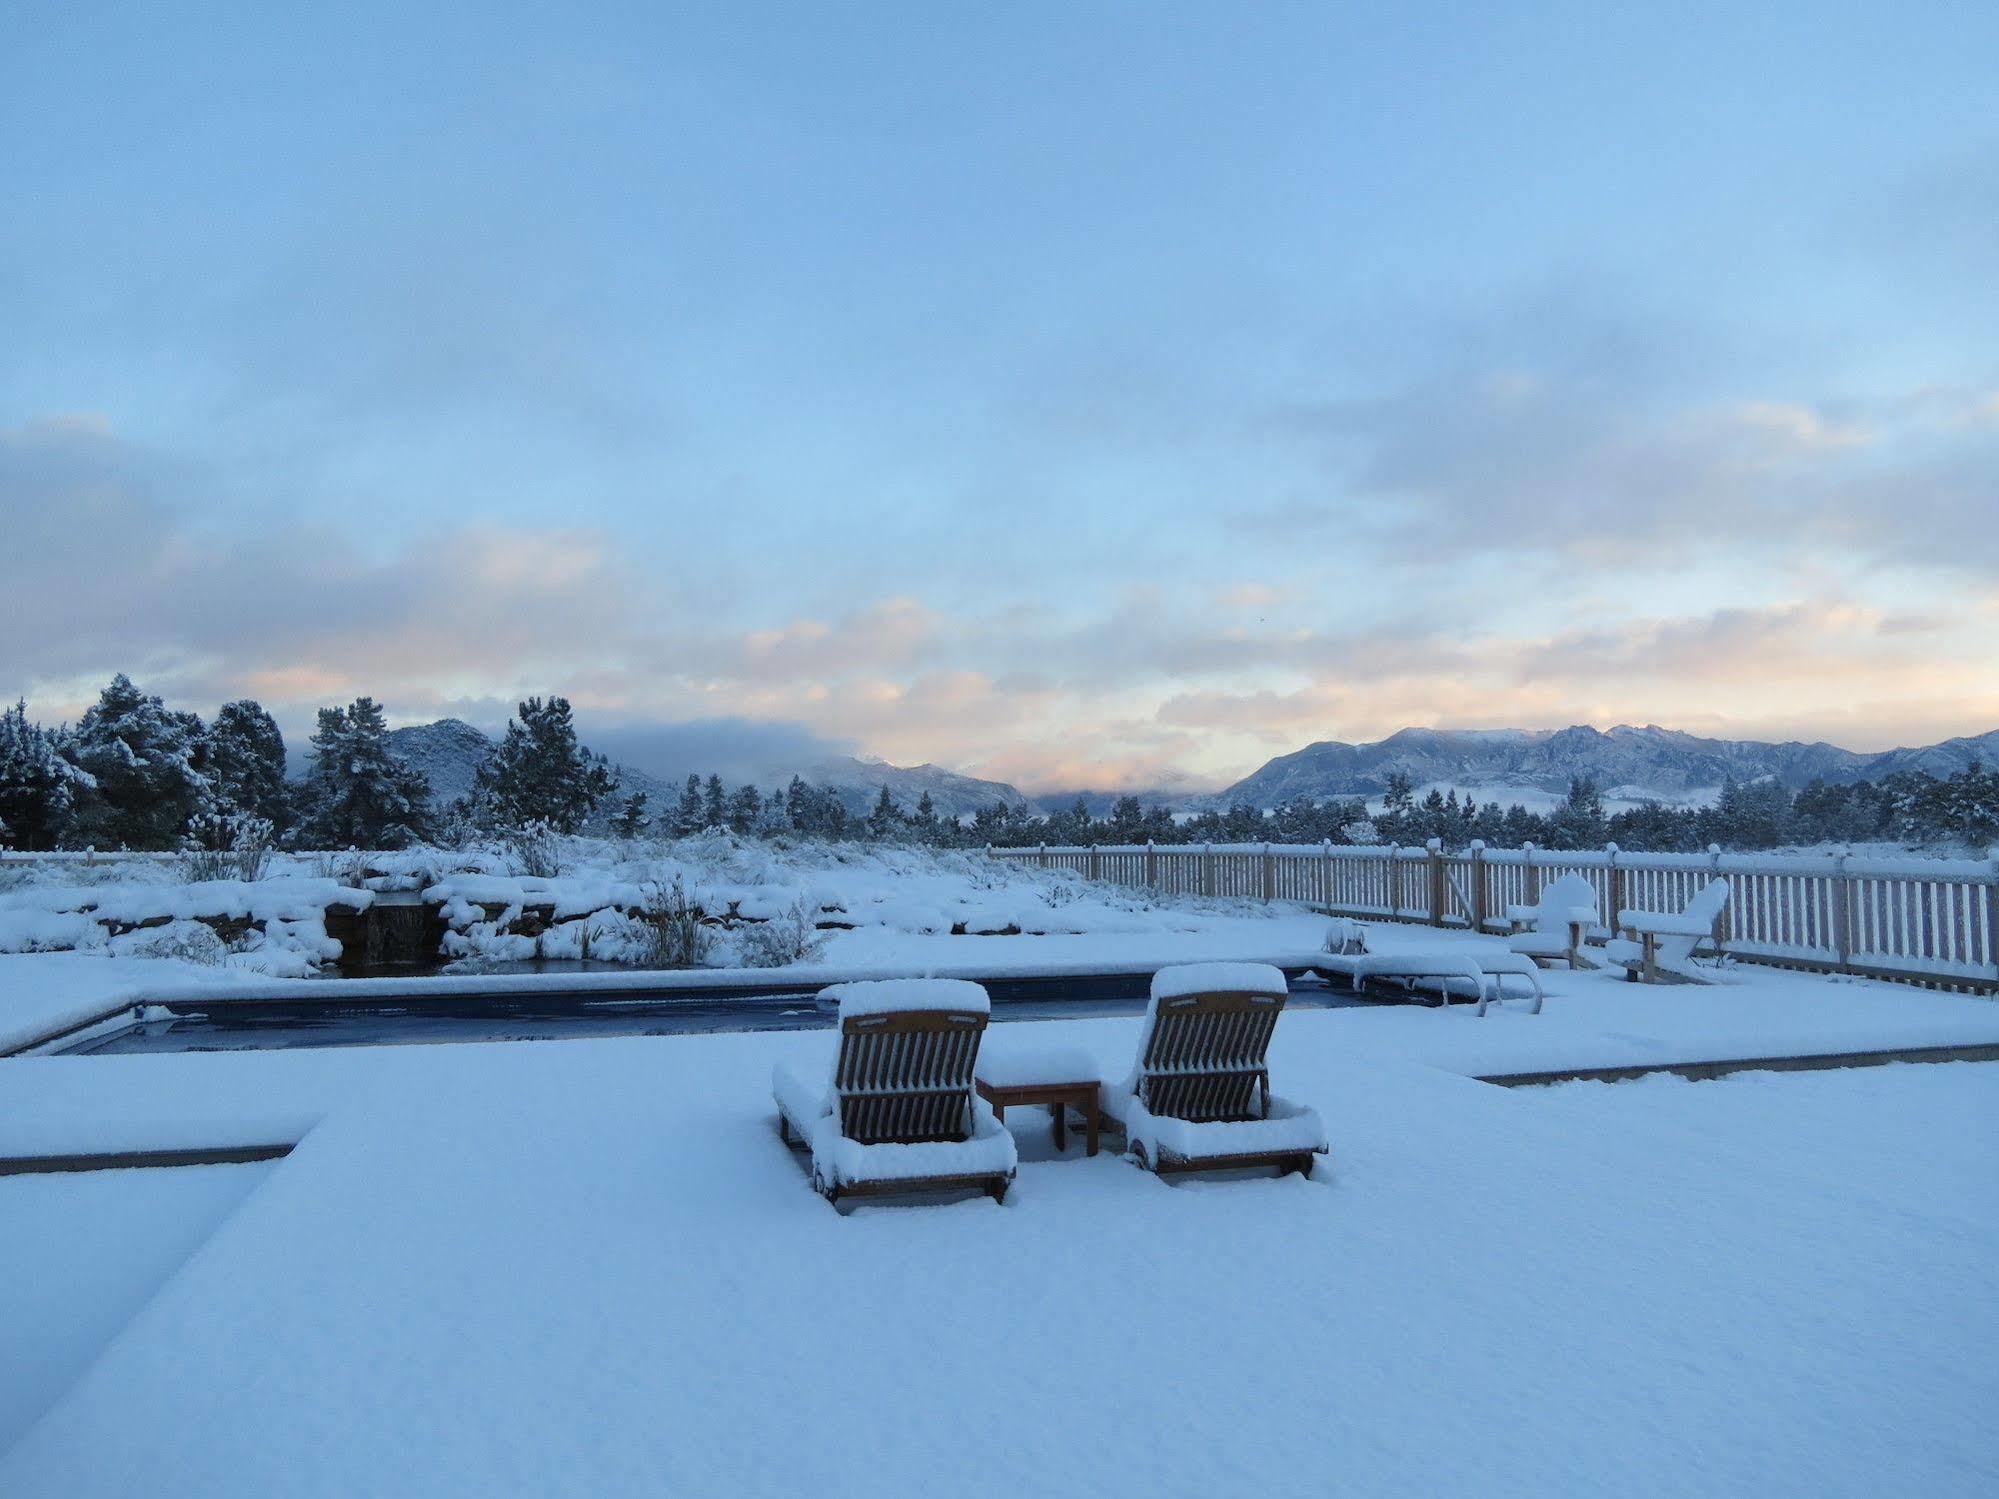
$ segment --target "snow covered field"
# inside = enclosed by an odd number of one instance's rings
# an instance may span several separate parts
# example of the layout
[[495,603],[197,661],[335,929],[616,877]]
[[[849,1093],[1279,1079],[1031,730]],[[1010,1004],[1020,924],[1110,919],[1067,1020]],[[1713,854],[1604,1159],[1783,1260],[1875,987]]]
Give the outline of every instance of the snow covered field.
[[[0,1062],[0,1153],[301,1140],[289,1159],[180,1190],[181,1171],[0,1180],[0,1220],[35,1226],[34,1257],[10,1259],[8,1323],[39,1330],[4,1396],[24,1430],[0,1462],[0,1492],[10,1495],[1014,1492],[1488,1494],[1987,1494],[1999,1483],[1988,1412],[1999,1369],[1999,1171],[1999,1066],[1969,1064],[1506,1090],[1466,1075],[1697,1057],[1999,1040],[1999,1006],[1981,999],[1745,969],[1714,990],[1654,990],[1551,971],[1544,1015],[1398,1008],[1293,1012],[1277,1028],[1273,1082],[1324,1115],[1334,1150],[1312,1178],[1163,1185],[1116,1157],[1053,1156],[1043,1116],[1012,1116],[1023,1164],[1009,1200],[831,1211],[772,1129],[771,1064],[825,1047],[817,1033]],[[1069,1044],[1128,1067],[1136,1019],[995,1025],[986,1046]],[[1376,948],[1455,940],[1419,928],[1373,927]],[[0,975],[21,964],[122,965],[62,956],[0,960]]]

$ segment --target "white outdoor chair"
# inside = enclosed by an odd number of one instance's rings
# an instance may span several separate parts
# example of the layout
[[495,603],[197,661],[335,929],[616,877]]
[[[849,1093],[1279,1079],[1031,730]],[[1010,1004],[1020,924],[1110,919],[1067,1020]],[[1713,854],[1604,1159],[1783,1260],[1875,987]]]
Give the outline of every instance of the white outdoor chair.
[[1572,969],[1597,966],[1581,954],[1586,930],[1600,922],[1594,887],[1580,875],[1571,874],[1560,877],[1545,887],[1534,905],[1509,905],[1506,914],[1514,929],[1506,941],[1510,950],[1545,964],[1564,960]]
[[1606,944],[1606,957],[1625,968],[1627,979],[1649,982],[1707,982],[1691,965],[1701,942],[1715,943],[1718,957],[1717,925],[1731,894],[1727,880],[1716,877],[1697,893],[1680,914],[1625,910],[1617,918],[1626,938]]

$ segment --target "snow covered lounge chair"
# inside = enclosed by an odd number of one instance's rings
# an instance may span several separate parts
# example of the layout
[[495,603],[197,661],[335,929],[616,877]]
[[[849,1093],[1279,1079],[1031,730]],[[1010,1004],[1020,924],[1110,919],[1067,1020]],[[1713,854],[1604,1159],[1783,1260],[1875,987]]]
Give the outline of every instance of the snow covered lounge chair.
[[834,985],[821,993],[839,1009],[838,1046],[829,1069],[779,1064],[772,1077],[782,1139],[810,1151],[814,1187],[835,1204],[843,1196],[975,1187],[1002,1201],[1018,1164],[1013,1137],[973,1091],[974,1068],[991,1007],[983,987],[960,980],[904,979]]
[[1476,1002],[1476,1016],[1485,1017],[1490,1003],[1504,1000],[1504,979],[1511,976],[1524,980],[1532,1001],[1530,1014],[1540,1015],[1545,997],[1538,976],[1538,963],[1525,955],[1481,947],[1477,949],[1419,950],[1366,955],[1344,961],[1355,990],[1365,992],[1373,980],[1399,981],[1405,991],[1414,990],[1419,983],[1438,994],[1442,1007],[1448,1008],[1454,996],[1453,984],[1468,988]]
[[1514,928],[1506,943],[1512,952],[1529,956],[1543,965],[1562,960],[1572,968],[1596,966],[1580,954],[1586,929],[1600,922],[1594,889],[1584,877],[1571,874],[1558,878],[1542,890],[1536,905],[1509,905],[1506,915]]
[[1313,1156],[1329,1150],[1324,1127],[1316,1111],[1271,1095],[1265,1056],[1288,990],[1281,971],[1263,964],[1216,963],[1174,966],[1155,973],[1135,1066],[1126,1079],[1102,1088],[1102,1112],[1124,1129],[1130,1155],[1156,1173],[1257,1166],[1310,1174]]
[[1625,967],[1627,979],[1649,982],[1706,982],[1690,965],[1699,943],[1714,940],[1718,923],[1731,895],[1727,880],[1716,877],[1694,896],[1683,912],[1677,914],[1622,910],[1617,921],[1628,937],[1606,944],[1608,959]]

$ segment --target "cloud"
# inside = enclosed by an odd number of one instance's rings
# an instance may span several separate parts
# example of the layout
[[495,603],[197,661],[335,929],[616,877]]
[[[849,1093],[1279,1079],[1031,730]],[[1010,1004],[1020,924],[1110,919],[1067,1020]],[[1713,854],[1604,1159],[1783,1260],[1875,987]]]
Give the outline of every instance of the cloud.
[[[1464,540],[1418,539],[1406,515],[1325,566],[1292,534],[1262,579],[1239,548],[1213,581],[1106,574],[1103,587],[1076,589],[1029,574],[975,608],[956,591],[860,593],[845,612],[796,612],[782,583],[735,591],[718,607],[593,528],[462,523],[372,547],[296,519],[244,525],[203,508],[206,474],[121,439],[101,420],[68,418],[0,432],[0,509],[12,519],[13,606],[35,627],[0,635],[0,686],[31,695],[44,717],[73,715],[114,669],[203,712],[234,695],[258,696],[295,732],[318,705],[369,692],[402,721],[452,714],[493,729],[531,692],[570,696],[592,746],[664,776],[711,770],[746,777],[855,752],[943,764],[1035,788],[1223,782],[1313,738],[1374,738],[1406,725],[1547,727],[1637,719],[1697,727],[1822,723],[1859,741],[1906,741],[1897,714],[1971,733],[1999,720],[1989,675],[1993,624],[1986,584],[1867,585],[1836,567],[1796,590],[1762,564],[1737,572],[1736,536],[1717,516],[1680,563],[1645,548],[1643,530],[1604,531],[1617,560],[1599,571],[1580,565],[1561,525],[1523,554],[1455,551]],[[1718,406],[1671,429],[1713,437],[1739,467],[1872,463],[1881,449],[1922,439],[1962,462],[1969,396],[1931,393],[1896,410]],[[1561,380],[1514,373],[1491,382],[1475,399],[1534,413],[1561,396]],[[1841,541],[1853,512],[1835,507],[1813,517],[1813,536]],[[1911,524],[1933,519],[1932,500],[1898,505]],[[1715,605],[1741,577],[1759,596]]]
[[798,770],[854,753],[854,743],[819,734],[799,723],[727,717],[678,721],[651,721],[584,714],[578,717],[579,734],[592,750],[671,782],[692,773],[716,773],[731,781],[768,779],[776,770]]
[[1715,393],[1673,361],[1668,330],[1628,324],[1603,326],[1571,309],[1552,314],[1542,331],[1505,324],[1510,337],[1497,348],[1488,331],[1440,331],[1414,373],[1396,383],[1369,382],[1356,394],[1272,405],[1262,415],[1261,431],[1309,459],[1311,479],[1298,493],[1239,509],[1240,523],[1266,538],[1346,535],[1390,566],[1405,558],[1558,558],[1570,565],[1692,569],[1720,550],[1788,569],[1813,559],[1870,560],[1956,572],[1999,572],[1999,535],[1986,519],[1999,502],[1999,425],[1984,418],[1990,386],[1936,386],[1835,398],[1779,389],[1745,396]]

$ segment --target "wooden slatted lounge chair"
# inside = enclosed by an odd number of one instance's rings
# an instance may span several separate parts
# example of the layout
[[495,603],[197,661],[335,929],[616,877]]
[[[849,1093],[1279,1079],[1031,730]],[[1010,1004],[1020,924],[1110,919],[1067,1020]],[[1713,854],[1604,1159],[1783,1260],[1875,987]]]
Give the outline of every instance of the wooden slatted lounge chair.
[[1679,914],[1628,910],[1619,912],[1618,923],[1626,937],[1606,945],[1608,959],[1625,967],[1627,978],[1652,983],[1704,983],[1708,981],[1691,966],[1701,942],[1712,943],[1718,955],[1717,927],[1731,895],[1728,881],[1718,877],[1710,881]]
[[1278,969],[1262,964],[1218,963],[1165,968],[1155,974],[1135,1066],[1122,1082],[1106,1082],[1101,1095],[1101,1113],[1124,1129],[1130,1156],[1157,1173],[1262,1166],[1309,1174],[1314,1156],[1328,1151],[1324,1127],[1315,1111],[1272,1095],[1265,1056],[1288,990]]
[[1510,951],[1532,957],[1538,963],[1566,962],[1572,969],[1597,966],[1582,954],[1585,932],[1600,921],[1594,889],[1584,877],[1572,874],[1559,877],[1542,890],[1536,904],[1508,906],[1506,914],[1514,929],[1506,941]]
[[1012,1137],[973,1090],[974,1068],[991,1007],[983,987],[966,981],[925,979],[864,982],[832,986],[820,995],[839,1009],[838,1039],[829,1066],[778,1065],[772,1078],[780,1135],[787,1143],[810,1152],[814,1187],[835,1204],[845,1196],[975,1188],[1001,1201],[1015,1173],[1017,1157]]

